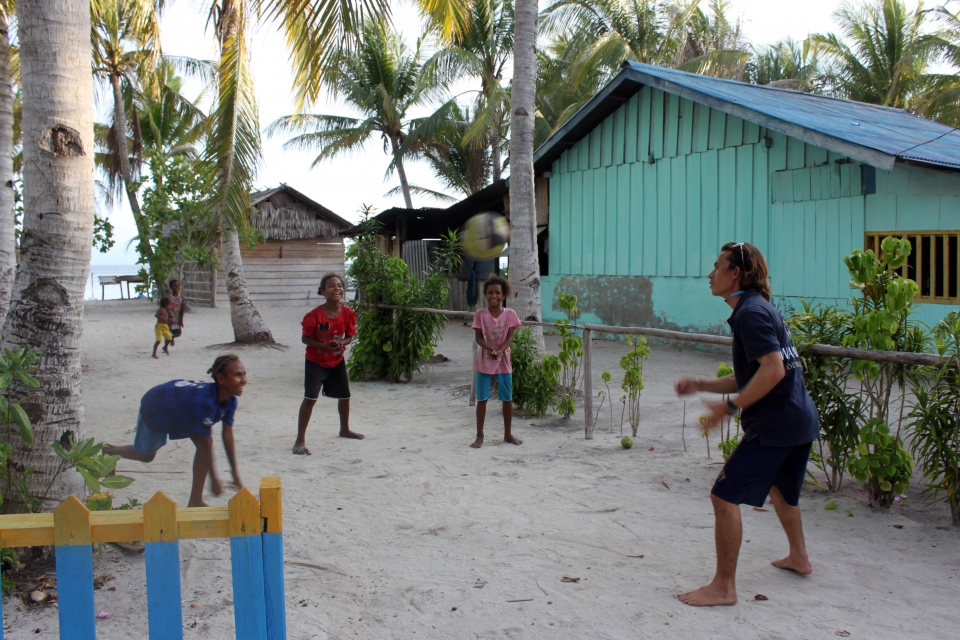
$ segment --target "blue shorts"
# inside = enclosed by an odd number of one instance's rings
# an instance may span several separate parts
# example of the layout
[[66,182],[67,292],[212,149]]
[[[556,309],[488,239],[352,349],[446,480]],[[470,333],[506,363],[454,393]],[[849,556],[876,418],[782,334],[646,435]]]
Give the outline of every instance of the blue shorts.
[[762,507],[772,487],[776,487],[789,505],[797,507],[806,472],[807,463],[812,443],[789,447],[762,446],[758,437],[750,441],[741,441],[719,474],[711,493],[724,501],[734,504],[746,504],[757,507]]
[[146,426],[138,412],[136,431],[133,447],[136,452],[146,455],[153,455],[167,443],[168,436],[164,433],[160,433],[153,431]]
[[497,379],[498,389],[498,399],[502,402],[508,402],[512,401],[513,394],[512,383],[512,373],[492,374],[486,374],[476,370],[476,401],[487,401],[491,396],[491,382],[495,374]]

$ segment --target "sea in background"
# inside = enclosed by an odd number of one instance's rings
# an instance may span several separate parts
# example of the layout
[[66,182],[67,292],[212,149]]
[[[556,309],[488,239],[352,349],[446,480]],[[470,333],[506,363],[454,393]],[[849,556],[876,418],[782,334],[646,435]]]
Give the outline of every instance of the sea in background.
[[[117,285],[106,285],[102,290],[97,276],[136,275],[139,271],[139,266],[135,265],[91,265],[90,276],[87,280],[84,300],[101,300],[102,291],[105,300],[115,300],[121,298],[121,286],[123,291],[123,297],[127,298],[127,284]],[[129,284],[131,296],[138,297],[135,288],[136,284]]]

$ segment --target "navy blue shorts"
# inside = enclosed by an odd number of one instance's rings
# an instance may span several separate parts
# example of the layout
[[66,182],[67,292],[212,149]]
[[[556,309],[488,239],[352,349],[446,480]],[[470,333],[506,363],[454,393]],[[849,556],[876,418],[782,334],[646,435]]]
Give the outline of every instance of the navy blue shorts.
[[734,504],[746,504],[757,507],[762,507],[772,487],[776,487],[789,505],[797,507],[806,472],[806,468],[812,443],[808,443],[791,447],[762,446],[758,437],[750,441],[741,441],[719,474],[711,493],[724,501]]

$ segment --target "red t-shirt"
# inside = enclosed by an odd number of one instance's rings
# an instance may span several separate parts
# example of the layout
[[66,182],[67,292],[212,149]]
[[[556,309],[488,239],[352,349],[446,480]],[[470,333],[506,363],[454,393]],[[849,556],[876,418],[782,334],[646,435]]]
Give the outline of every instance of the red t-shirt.
[[[302,334],[324,344],[334,340],[338,340],[356,335],[356,326],[357,320],[355,312],[345,305],[341,305],[341,311],[337,318],[332,319],[327,315],[322,306],[317,307],[306,314],[302,322]],[[305,355],[306,359],[316,363],[325,368],[332,368],[338,365],[343,359],[344,348],[334,351],[318,349],[307,345]]]

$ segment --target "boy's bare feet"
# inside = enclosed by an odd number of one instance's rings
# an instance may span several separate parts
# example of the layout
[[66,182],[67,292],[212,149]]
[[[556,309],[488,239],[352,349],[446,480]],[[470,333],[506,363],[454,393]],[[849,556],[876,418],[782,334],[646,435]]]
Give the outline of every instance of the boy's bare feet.
[[169,356],[170,354],[168,348],[169,347],[164,347],[162,350],[164,354],[168,355]]
[[511,435],[512,436],[505,436],[504,439],[504,443],[509,443],[517,445],[521,445],[523,441],[516,437]]
[[685,593],[678,596],[681,601],[690,606],[729,606],[735,604],[738,600],[735,588],[724,588],[712,582],[710,584],[690,592]]
[[158,354],[157,356],[154,352],[154,354],[152,354],[152,358],[155,359],[159,359]]
[[798,559],[791,556],[788,556],[780,560],[776,560],[771,562],[772,565],[781,569],[793,571],[800,575],[805,576],[812,573],[812,566],[808,559]]
[[312,455],[308,448],[306,447],[304,442],[295,442],[294,447],[293,445],[292,453],[296,455]]
[[206,507],[210,506],[210,505],[202,501],[195,503],[191,501],[192,502],[188,503],[188,507]]
[[339,437],[354,439],[363,439],[366,437],[363,435],[353,431],[349,430],[339,432]]
[[216,496],[221,496],[224,490],[222,482],[218,479],[214,479],[211,483],[211,489],[212,493]]
[[478,449],[483,446],[484,438],[483,436],[478,436],[474,442],[469,446],[472,448]]

